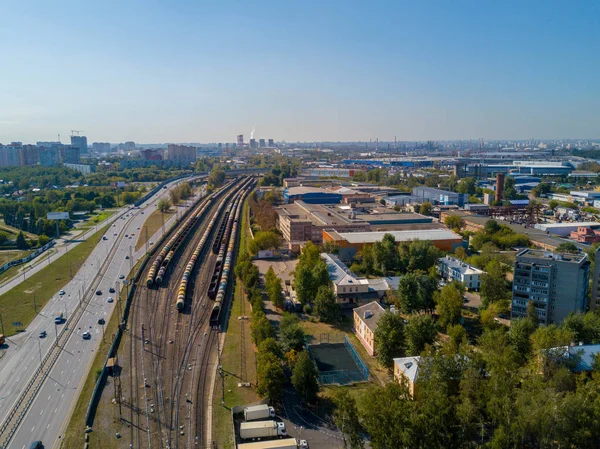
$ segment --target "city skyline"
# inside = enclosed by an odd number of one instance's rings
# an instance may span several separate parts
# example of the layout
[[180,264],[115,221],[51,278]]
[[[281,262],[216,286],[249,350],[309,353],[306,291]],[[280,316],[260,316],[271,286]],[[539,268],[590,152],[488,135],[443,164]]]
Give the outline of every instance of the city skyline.
[[294,142],[347,141],[410,141],[475,139],[512,140],[597,139],[598,133],[600,88],[594,76],[600,63],[593,57],[600,45],[598,6],[593,1],[559,5],[540,2],[489,4],[465,2],[415,4],[407,2],[276,2],[200,4],[193,2],[148,5],[142,2],[90,4],[75,2],[56,4],[40,1],[3,7],[4,24],[0,32],[6,68],[0,75],[0,143],[54,141],[60,132],[63,143],[68,141],[71,129],[80,130],[91,142],[234,142],[236,134],[244,134],[246,143],[254,126],[256,137]]

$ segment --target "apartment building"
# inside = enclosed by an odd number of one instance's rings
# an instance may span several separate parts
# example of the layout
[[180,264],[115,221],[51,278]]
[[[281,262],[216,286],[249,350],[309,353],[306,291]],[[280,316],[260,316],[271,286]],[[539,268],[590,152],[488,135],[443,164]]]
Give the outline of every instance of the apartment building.
[[529,302],[533,301],[539,322],[543,324],[561,323],[571,312],[577,313],[586,311],[586,301],[590,271],[590,263],[586,254],[560,254],[541,250],[525,249],[517,254],[514,269],[514,275],[511,318],[517,318],[526,316]]
[[459,259],[454,258],[449,255],[438,260],[438,269],[441,276],[446,282],[451,282],[455,280],[464,283],[467,290],[479,290],[481,283],[480,276],[486,272]]
[[377,327],[377,323],[381,317],[385,313],[385,309],[376,300],[355,309],[353,313],[354,321],[354,332],[361,343],[365,348],[369,355],[374,356],[376,353],[376,348],[374,340],[374,333]]

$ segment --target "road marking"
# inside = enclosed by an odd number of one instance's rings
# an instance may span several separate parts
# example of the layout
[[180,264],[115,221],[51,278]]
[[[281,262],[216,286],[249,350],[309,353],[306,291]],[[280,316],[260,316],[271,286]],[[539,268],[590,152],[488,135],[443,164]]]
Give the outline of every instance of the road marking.
[[33,426],[31,432],[33,432],[35,428],[35,426]]
[[57,411],[57,408],[56,407],[54,413],[58,412]]
[[47,427],[48,430],[50,425],[50,424],[48,424]]
[[50,394],[48,397],[48,400],[50,400],[51,396]]
[[42,415],[44,411],[45,410],[41,410],[40,415]]
[[20,378],[21,377],[17,378],[16,382],[19,382]]

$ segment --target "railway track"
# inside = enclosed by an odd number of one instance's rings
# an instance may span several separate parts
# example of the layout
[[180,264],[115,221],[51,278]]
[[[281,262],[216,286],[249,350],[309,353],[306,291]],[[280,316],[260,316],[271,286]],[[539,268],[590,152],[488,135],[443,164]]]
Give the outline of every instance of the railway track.
[[[129,426],[128,437],[119,440],[119,447],[144,448],[164,448],[203,447],[206,380],[206,370],[215,349],[215,331],[211,331],[210,320],[214,304],[207,294],[217,257],[210,249],[227,207],[237,201],[241,208],[240,198],[246,194],[247,179],[228,184],[218,199],[207,199],[199,204],[198,210],[205,209],[176,247],[163,273],[162,282],[149,288],[147,280],[150,269],[157,270],[160,265],[150,265],[140,278],[132,302],[129,328],[126,333],[119,360],[122,370],[121,376],[129,378],[120,397],[127,400],[124,424]],[[183,306],[179,301],[184,273],[188,274],[184,290]],[[195,262],[190,269],[186,264],[194,254]]]

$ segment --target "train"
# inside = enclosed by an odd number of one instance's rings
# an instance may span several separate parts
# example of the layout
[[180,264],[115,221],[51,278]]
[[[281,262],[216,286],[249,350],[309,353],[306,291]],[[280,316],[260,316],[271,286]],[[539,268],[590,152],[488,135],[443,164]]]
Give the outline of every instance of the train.
[[229,275],[233,273],[233,265],[232,267],[234,253],[237,240],[237,235],[242,209],[242,205],[245,198],[252,190],[254,186],[254,179],[251,179],[241,190],[239,198],[239,204],[234,213],[231,231],[227,245],[227,251],[215,299],[215,303],[211,312],[210,323],[210,327],[219,327],[220,314],[224,301],[229,279]]
[[149,289],[156,283],[157,286],[162,284],[169,264],[174,257],[176,251],[180,244],[184,239],[189,231],[202,216],[207,209],[209,205],[234,184],[237,180],[233,179],[216,192],[214,192],[201,202],[197,207],[197,211],[193,213],[175,233],[161,250],[155,259],[148,273],[146,284]]
[[[187,264],[183,275],[180,282],[176,302],[176,307],[179,312],[183,311],[185,307],[185,299],[187,291],[188,282],[190,281],[191,275],[195,265],[202,252],[206,242],[212,234],[213,228],[218,219],[222,209],[228,202],[230,196],[228,196],[220,203],[207,228],[206,229],[197,245],[195,250]],[[227,210],[230,210],[232,204],[228,204]]]

